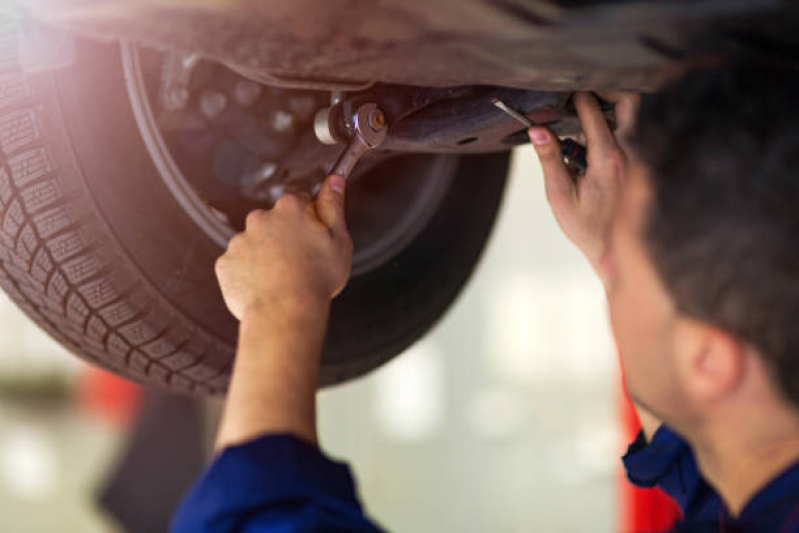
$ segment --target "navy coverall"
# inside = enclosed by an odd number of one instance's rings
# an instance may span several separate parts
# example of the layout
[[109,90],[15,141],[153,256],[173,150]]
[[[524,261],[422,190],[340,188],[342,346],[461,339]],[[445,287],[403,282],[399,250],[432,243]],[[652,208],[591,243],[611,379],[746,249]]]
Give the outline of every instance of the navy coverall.
[[[288,435],[267,435],[247,443],[226,449],[216,459],[187,496],[173,519],[172,533],[209,533],[382,532],[381,528],[365,516],[356,494],[355,485],[348,467],[325,456],[317,447]],[[623,460],[629,479],[636,485],[645,487],[658,486],[676,500],[685,516],[675,531],[698,532],[702,531],[799,533],[799,463],[776,478],[749,501],[737,519],[732,519],[718,496],[700,475],[693,454],[686,443],[666,427],[661,427],[650,443],[646,444],[641,434],[631,445]]]

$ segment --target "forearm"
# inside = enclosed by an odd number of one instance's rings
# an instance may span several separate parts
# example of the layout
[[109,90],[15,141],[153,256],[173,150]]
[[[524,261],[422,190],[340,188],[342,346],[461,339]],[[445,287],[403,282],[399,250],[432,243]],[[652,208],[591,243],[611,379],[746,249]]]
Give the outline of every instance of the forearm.
[[299,304],[247,311],[240,324],[238,348],[226,404],[216,443],[217,449],[244,442],[267,433],[289,433],[316,444],[316,396],[319,363],[329,312],[329,302],[304,301]]

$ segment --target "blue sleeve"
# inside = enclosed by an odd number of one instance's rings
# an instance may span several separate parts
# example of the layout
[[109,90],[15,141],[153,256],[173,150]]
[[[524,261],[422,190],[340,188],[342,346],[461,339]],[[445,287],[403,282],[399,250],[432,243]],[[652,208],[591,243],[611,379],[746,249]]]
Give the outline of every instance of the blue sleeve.
[[647,444],[642,431],[630,446],[623,459],[628,478],[636,486],[647,488],[657,486],[673,498],[682,510],[685,521],[695,523],[715,521],[719,515],[721,501],[719,496],[700,474],[694,455],[688,444],[663,424],[655,434],[651,442]]
[[289,435],[267,435],[243,444],[225,449],[193,487],[173,517],[171,533],[211,533],[234,532],[240,533],[295,532],[353,532],[376,533],[382,531],[365,517],[355,491],[355,485],[347,465],[330,460],[315,446]]

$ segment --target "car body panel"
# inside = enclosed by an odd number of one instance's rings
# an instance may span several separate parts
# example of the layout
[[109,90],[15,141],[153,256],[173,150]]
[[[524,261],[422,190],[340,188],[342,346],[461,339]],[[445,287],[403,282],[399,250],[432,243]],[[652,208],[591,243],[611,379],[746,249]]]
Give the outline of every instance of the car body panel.
[[308,84],[354,89],[375,82],[436,87],[472,85],[491,85],[553,91],[608,88],[644,90],[654,88],[687,58],[719,49],[728,36],[727,28],[744,26],[759,35],[772,33],[775,21],[797,13],[788,3],[774,0],[706,0],[667,2],[548,0],[383,0],[379,2],[350,0],[59,0],[12,0],[17,8],[43,21],[96,37],[123,39],[200,54],[221,61],[252,78],[275,84]]

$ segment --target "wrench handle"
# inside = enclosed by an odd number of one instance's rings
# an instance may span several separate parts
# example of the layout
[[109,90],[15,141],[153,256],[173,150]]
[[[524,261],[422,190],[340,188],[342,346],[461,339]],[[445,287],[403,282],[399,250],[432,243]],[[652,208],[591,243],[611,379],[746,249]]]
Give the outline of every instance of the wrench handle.
[[356,135],[347,146],[331,170],[331,174],[339,175],[345,178],[348,178],[356,164],[364,154],[371,149],[360,137]]

